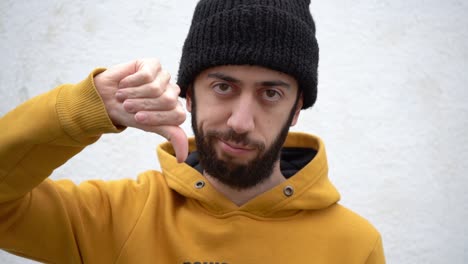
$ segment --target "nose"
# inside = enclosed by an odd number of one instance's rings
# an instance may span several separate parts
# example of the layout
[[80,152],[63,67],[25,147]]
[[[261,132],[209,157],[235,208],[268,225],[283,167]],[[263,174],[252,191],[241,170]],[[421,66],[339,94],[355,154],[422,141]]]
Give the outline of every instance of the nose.
[[233,108],[230,116],[226,124],[237,133],[241,134],[251,132],[255,128],[254,111],[254,105],[252,100],[240,100],[238,104],[233,105]]

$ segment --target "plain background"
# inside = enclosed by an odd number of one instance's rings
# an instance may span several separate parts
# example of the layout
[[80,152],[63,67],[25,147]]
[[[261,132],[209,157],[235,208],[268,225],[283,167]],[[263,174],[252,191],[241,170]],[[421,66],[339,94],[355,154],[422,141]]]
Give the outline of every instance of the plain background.
[[[382,233],[388,263],[468,263],[468,196],[467,192],[468,146],[468,1],[456,0],[317,0],[312,2],[311,9],[317,25],[317,37],[320,45],[319,96],[314,108],[302,112],[299,123],[293,130],[316,134],[324,139],[329,159],[330,177],[342,194],[341,203],[370,220]],[[176,78],[181,49],[189,26],[196,1],[143,0],[123,1],[96,1],[44,0],[40,1],[0,0],[0,116],[20,103],[63,83],[75,83],[85,78],[92,69],[99,66],[107,66],[141,57],[158,57],[168,71]],[[77,182],[94,178],[110,179],[127,177],[134,178],[139,172],[160,167],[154,153],[156,145],[164,140],[157,135],[129,129],[118,135],[104,135],[99,142],[89,147],[54,173],[53,178],[70,178]],[[32,262],[0,252],[0,263],[28,263]],[[183,127],[188,134],[192,134],[188,119]]]

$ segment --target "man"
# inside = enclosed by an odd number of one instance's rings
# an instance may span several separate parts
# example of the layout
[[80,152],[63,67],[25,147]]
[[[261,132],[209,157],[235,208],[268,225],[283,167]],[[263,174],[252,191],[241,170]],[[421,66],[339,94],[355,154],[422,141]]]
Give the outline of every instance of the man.
[[[301,109],[311,107],[316,99],[318,48],[315,38],[315,26],[309,11],[309,0],[246,1],[201,0],[197,5],[190,30],[184,46],[177,85],[170,83],[170,76],[155,59],[145,59],[93,71],[88,78],[76,85],[64,85],[28,101],[3,117],[0,121],[0,248],[15,254],[48,263],[359,263],[385,263],[380,235],[366,220],[338,204],[339,194],[328,179],[324,145],[317,137],[300,133],[288,133],[289,127],[296,124]],[[101,181],[97,180],[85,182],[77,186],[69,181],[52,181],[47,178],[54,170],[84,148],[98,140],[102,134],[122,131],[126,127],[133,127],[160,134],[171,142],[159,146],[158,151],[162,172],[150,171],[140,174],[137,180]],[[186,98],[187,109],[191,114],[195,139],[189,140],[179,126],[185,119],[185,112],[177,100],[179,95]]]

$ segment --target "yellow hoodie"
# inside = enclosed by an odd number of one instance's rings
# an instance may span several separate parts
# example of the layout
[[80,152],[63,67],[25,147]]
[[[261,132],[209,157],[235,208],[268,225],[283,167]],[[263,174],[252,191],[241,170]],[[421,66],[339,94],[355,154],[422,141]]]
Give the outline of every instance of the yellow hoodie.
[[[54,170],[105,133],[120,132],[112,124],[94,87],[93,76],[103,70],[96,70],[87,79],[76,85],[64,85],[26,102],[0,119],[0,248],[15,254],[47,263],[159,263],[191,264],[306,263],[385,263],[380,235],[366,220],[338,204],[339,194],[328,179],[325,149],[319,138],[301,133],[290,133],[284,147],[299,148],[304,152],[314,153],[315,157],[285,182],[238,207],[214,189],[196,169],[186,163],[177,164],[171,145],[166,142],[156,149],[163,172],[149,171],[140,174],[136,180],[89,181],[76,185],[67,180],[54,181],[46,179]],[[190,150],[194,151],[194,141],[190,139]]]

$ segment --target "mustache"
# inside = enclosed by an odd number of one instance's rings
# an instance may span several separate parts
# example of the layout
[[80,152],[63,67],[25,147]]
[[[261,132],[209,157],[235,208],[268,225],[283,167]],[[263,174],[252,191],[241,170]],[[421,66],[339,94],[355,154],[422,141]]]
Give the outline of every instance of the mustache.
[[232,141],[236,143],[256,148],[262,151],[265,149],[265,145],[262,142],[249,138],[247,134],[246,133],[242,134],[240,134],[231,129],[227,130],[229,131],[207,131],[206,136],[208,138],[218,138],[224,141]]

